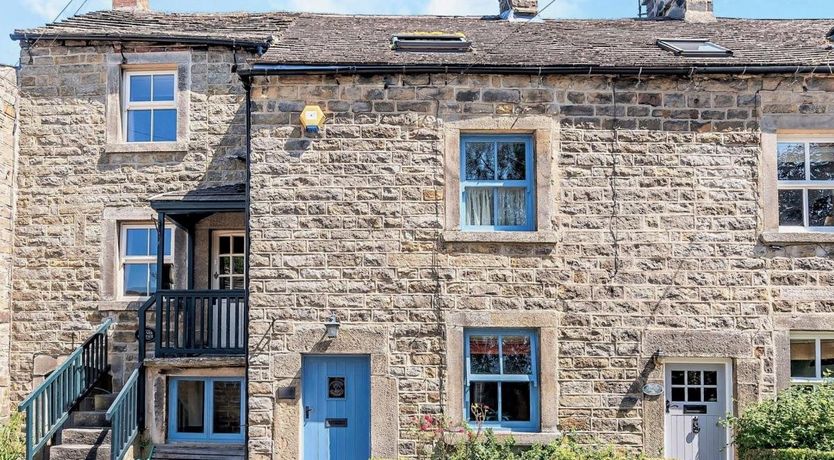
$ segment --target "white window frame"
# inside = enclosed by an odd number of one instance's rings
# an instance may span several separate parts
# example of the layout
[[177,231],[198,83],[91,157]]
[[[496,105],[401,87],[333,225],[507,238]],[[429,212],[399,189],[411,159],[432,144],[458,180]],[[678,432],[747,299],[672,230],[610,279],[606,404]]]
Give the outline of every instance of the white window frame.
[[[155,224],[151,222],[149,223],[124,223],[120,225],[119,234],[119,253],[118,288],[118,298],[125,300],[143,300],[149,296],[131,296],[125,294],[124,278],[125,264],[156,264],[158,261],[156,255],[150,256],[130,256],[126,255],[127,239],[127,231],[130,229],[149,229],[153,231],[157,231]],[[174,255],[174,229],[171,227],[171,248],[170,255],[164,257],[164,263],[173,265]],[[162,274],[157,275],[162,277]]]
[[[803,218],[803,226],[787,226],[779,225],[779,231],[786,233],[804,233],[808,232],[829,233],[834,233],[834,226],[810,226],[808,208],[808,190],[812,189],[819,190],[834,190],[834,180],[810,180],[810,144],[817,143],[834,143],[834,136],[794,135],[779,135],[777,139],[776,158],[774,162],[777,186],[776,200],[777,214],[778,220],[779,192],[785,190],[803,190],[802,206]],[[783,143],[800,143],[805,145],[805,180],[801,181],[795,180],[779,180],[778,145]]]
[[[124,99],[122,105],[122,130],[124,142],[132,144],[146,144],[166,142],[178,142],[179,138],[178,133],[180,120],[179,115],[178,100],[179,96],[178,85],[178,72],[174,69],[168,70],[138,70],[124,71],[122,83],[124,90]],[[130,76],[153,76],[155,75],[174,75],[174,88],[173,100],[169,101],[153,101],[131,102],[131,94]],[[172,141],[153,141],[153,110],[162,110],[164,109],[172,109],[177,111],[177,115],[175,118],[177,125],[174,130],[176,138]],[[131,110],[151,110],[151,132],[149,141],[128,141],[128,112]],[[153,88],[150,89],[152,95]]]
[[[812,378],[810,377],[791,377],[791,384],[818,384],[834,380],[830,378],[827,379],[822,376],[821,340],[834,340],[834,332],[792,332],[790,335],[790,342],[797,340],[815,340],[815,364],[817,376]],[[789,367],[792,360],[790,354],[790,345],[789,348]]]

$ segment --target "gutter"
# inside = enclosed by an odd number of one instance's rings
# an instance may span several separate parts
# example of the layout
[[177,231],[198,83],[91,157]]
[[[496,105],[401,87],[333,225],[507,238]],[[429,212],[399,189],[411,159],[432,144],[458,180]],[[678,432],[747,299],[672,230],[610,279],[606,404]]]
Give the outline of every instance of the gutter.
[[490,74],[553,75],[633,75],[637,76],[662,75],[727,74],[781,74],[790,73],[815,74],[834,74],[834,63],[819,65],[750,65],[746,66],[702,65],[654,67],[576,65],[539,66],[531,65],[514,65],[508,66],[455,64],[451,65],[429,64],[414,64],[396,65],[390,64],[328,65],[304,65],[256,64],[251,68],[237,71],[241,77],[280,75],[359,75],[389,73],[413,74],[425,73]]

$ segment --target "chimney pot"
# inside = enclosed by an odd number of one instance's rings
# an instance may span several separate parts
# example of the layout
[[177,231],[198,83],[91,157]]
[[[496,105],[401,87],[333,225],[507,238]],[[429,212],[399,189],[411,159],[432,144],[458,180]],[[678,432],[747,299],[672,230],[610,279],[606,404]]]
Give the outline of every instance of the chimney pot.
[[683,20],[687,22],[712,22],[716,20],[713,10],[713,0],[643,0],[643,3],[646,7],[647,17],[651,19],[672,19]]
[[112,8],[115,10],[138,11],[150,11],[149,0],[112,0]]
[[536,16],[538,12],[538,0],[499,0],[500,14],[501,17],[507,19],[530,19]]

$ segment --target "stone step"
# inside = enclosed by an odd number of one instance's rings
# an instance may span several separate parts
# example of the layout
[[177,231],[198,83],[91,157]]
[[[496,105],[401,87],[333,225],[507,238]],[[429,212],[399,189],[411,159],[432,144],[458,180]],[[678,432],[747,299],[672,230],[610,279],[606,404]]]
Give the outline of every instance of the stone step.
[[118,395],[119,394],[112,394],[108,393],[106,394],[98,394],[85,397],[79,404],[78,409],[82,411],[94,411],[107,410]]
[[111,430],[108,428],[66,428],[62,430],[61,439],[62,444],[79,444],[90,445],[109,444],[111,441]]
[[70,418],[69,427],[76,428],[107,428],[110,424],[106,419],[106,411],[100,410],[102,411],[77,411],[71,413]]
[[110,460],[110,445],[94,446],[79,444],[62,444],[49,447],[49,456],[50,460]]
[[243,445],[196,444],[192,445],[172,444],[155,446],[152,460],[192,460],[196,459],[205,460],[243,460],[245,456]]

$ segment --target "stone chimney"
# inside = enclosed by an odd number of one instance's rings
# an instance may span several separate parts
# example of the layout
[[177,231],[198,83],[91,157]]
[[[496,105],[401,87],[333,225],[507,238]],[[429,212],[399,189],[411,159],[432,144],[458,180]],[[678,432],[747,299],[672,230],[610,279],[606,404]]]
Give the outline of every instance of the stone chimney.
[[500,12],[500,16],[505,19],[518,20],[532,19],[538,12],[538,0],[499,0]]
[[713,0],[643,0],[643,4],[646,6],[647,16],[650,19],[668,19],[683,20],[689,22],[712,22],[716,20],[713,10]]
[[115,10],[140,11],[150,11],[149,0],[112,0],[112,8]]

